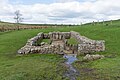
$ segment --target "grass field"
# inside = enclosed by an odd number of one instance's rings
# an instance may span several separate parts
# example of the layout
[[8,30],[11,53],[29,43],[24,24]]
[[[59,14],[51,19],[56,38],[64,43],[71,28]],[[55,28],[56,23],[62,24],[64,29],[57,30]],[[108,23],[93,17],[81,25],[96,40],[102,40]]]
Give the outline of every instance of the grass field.
[[[41,29],[21,30],[18,31],[0,32],[0,79],[3,80],[69,80],[63,76],[64,71],[65,73],[66,68],[63,64],[64,58],[63,60],[62,56],[53,54],[46,54],[40,55],[36,54],[21,56],[17,55],[17,50],[24,46],[27,40],[35,35],[40,32],[45,32],[47,33],[51,31],[76,31],[80,33],[80,34],[88,37],[92,39],[99,40],[105,40],[106,51],[105,52],[93,53],[96,54],[102,54],[106,56],[106,58],[100,60],[88,62],[85,62],[81,63],[81,60],[82,56],[78,56],[78,61],[76,61],[73,65],[80,71],[80,75],[76,78],[79,80],[119,80],[120,78],[120,20],[116,20],[118,21],[113,21],[113,24],[107,25],[103,25],[102,23],[94,25],[90,24],[83,25],[81,26],[65,27]],[[106,24],[109,24],[111,22],[106,22]]]

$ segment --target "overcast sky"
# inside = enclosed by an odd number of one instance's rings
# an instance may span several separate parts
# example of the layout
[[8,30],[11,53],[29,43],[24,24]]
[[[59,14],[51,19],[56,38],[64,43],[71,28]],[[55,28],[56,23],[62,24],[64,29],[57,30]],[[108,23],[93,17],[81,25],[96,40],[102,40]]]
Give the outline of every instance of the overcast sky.
[[0,0],[0,18],[2,21],[13,22],[14,22],[13,16],[14,18],[14,13],[16,10],[20,10],[20,11],[23,15],[24,20],[22,21],[25,23],[64,23],[71,24],[69,23],[76,24],[80,24],[82,22],[86,23],[87,22],[107,20],[111,20],[120,19],[120,0]]

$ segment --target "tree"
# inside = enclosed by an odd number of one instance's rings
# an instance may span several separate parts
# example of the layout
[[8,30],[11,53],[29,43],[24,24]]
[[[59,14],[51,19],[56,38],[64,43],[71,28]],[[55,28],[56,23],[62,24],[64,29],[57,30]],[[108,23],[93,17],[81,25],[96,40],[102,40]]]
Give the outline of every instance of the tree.
[[19,29],[19,23],[22,22],[23,18],[22,19],[22,15],[19,10],[17,10],[13,13],[15,14],[14,18],[16,23],[17,23],[18,31]]

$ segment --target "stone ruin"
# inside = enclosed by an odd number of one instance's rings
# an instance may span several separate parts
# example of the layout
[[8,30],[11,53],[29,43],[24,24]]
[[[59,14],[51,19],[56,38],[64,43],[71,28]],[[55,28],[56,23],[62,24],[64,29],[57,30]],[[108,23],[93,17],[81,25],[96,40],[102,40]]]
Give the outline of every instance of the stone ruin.
[[[26,45],[19,50],[18,51],[19,54],[26,54],[33,53],[31,54],[35,53],[44,54],[50,53],[57,54],[63,54],[67,53],[78,54],[84,54],[103,51],[105,50],[105,43],[104,45],[105,41],[103,40],[92,40],[84,36],[81,36],[78,32],[72,31],[68,32],[49,32],[48,34],[46,33],[41,33],[43,32],[36,34],[38,35],[32,38],[27,41]],[[70,39],[71,38],[75,38],[78,42],[80,44],[74,45],[76,44],[70,44],[68,43],[68,39]],[[43,39],[49,39],[50,43],[42,42]],[[41,42],[38,46],[37,43],[39,41]]]

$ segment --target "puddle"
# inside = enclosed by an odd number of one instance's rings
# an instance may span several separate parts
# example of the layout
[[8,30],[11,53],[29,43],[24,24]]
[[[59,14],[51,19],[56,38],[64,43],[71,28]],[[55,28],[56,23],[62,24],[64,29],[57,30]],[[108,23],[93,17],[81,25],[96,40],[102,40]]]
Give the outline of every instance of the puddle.
[[67,59],[66,64],[71,64],[78,59],[75,57],[78,55],[74,54],[64,54],[63,58],[66,58]]
[[78,71],[72,66],[72,63],[78,59],[76,57],[78,56],[75,54],[64,54],[63,58],[66,58],[67,59],[65,63],[69,68],[67,72],[66,71],[65,76],[69,78],[71,80],[76,80],[76,76],[78,75]]

